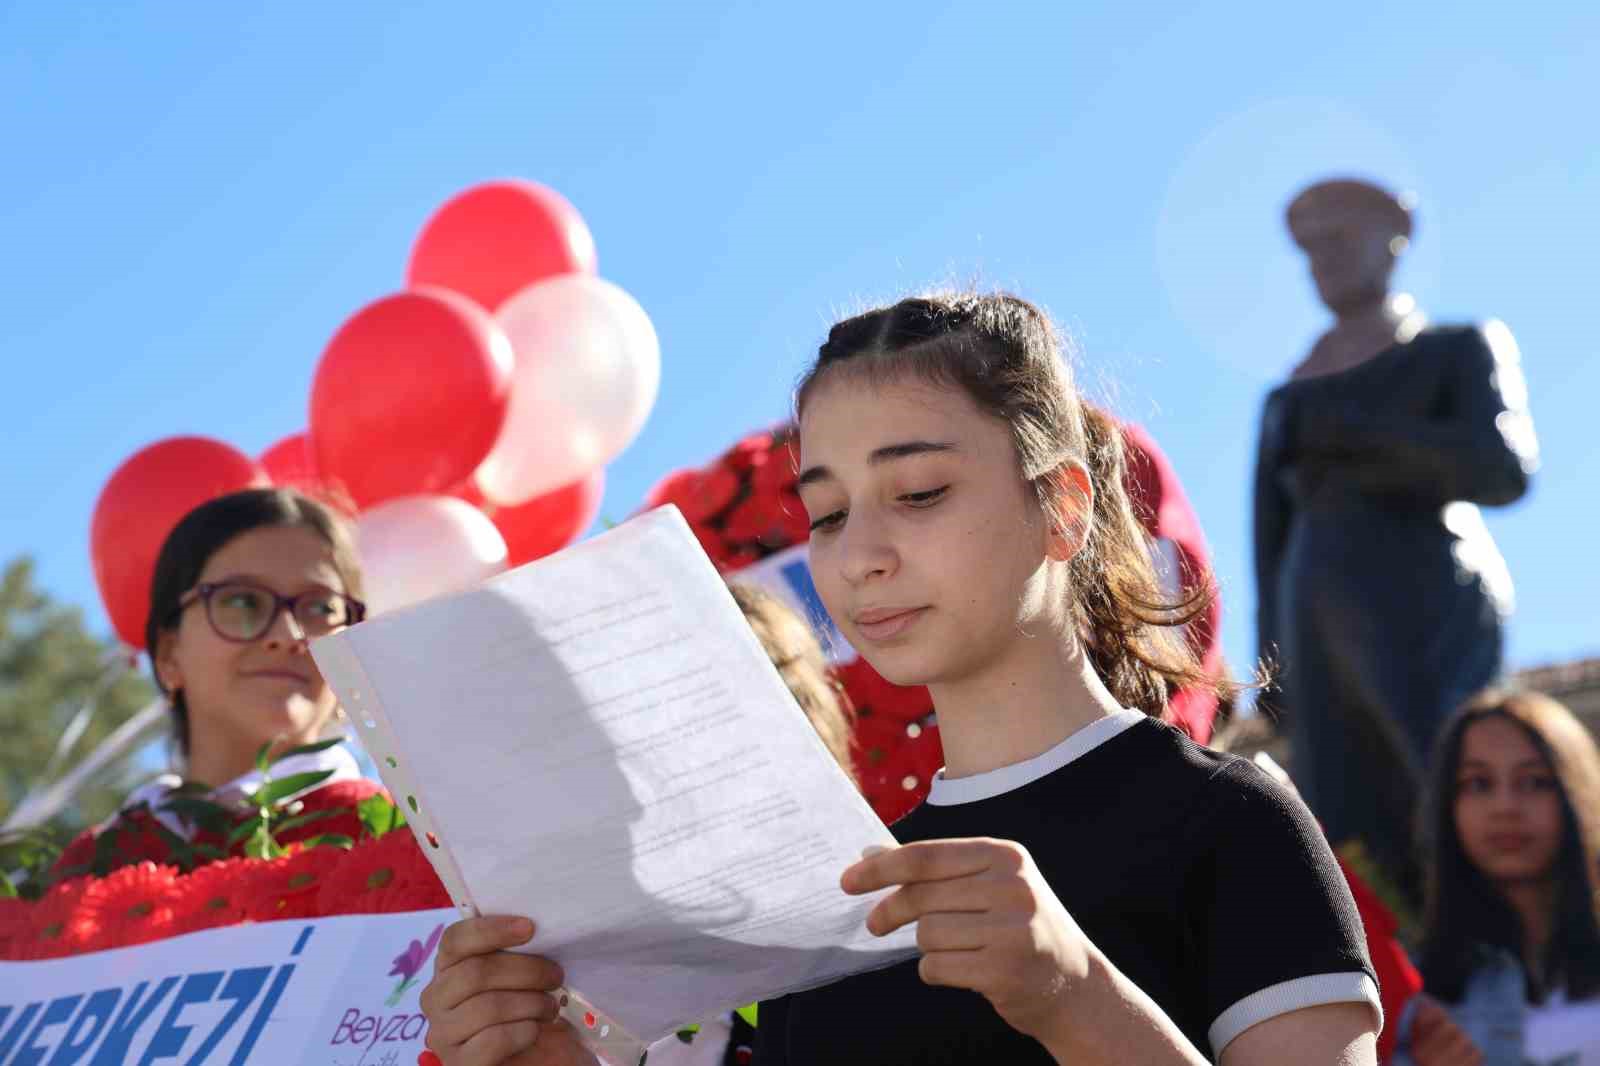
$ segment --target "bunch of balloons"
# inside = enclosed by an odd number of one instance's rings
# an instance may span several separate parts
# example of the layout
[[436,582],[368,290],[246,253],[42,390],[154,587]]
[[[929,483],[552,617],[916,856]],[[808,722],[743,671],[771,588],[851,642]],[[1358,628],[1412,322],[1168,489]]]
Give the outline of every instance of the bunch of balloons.
[[143,448],[114,471],[95,505],[90,546],[98,585],[115,630],[128,646],[141,648],[155,555],[177,520],[200,503],[241,488],[288,485],[332,501],[354,514],[372,608],[380,612],[459,588],[566,546],[594,522],[603,492],[605,466],[636,437],[656,400],[660,376],[659,343],[648,315],[626,291],[596,275],[595,244],[583,219],[564,197],[534,182],[507,179],[473,186],[445,202],[427,221],[413,245],[403,290],[365,305],[339,327],[322,354],[312,379],[307,428],[283,438],[255,459],[218,440],[173,437]]

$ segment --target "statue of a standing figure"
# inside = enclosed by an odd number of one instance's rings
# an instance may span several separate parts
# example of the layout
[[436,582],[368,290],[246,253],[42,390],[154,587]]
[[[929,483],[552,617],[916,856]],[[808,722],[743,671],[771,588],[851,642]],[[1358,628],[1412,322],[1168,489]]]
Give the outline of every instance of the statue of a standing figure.
[[1500,672],[1502,622],[1511,609],[1511,577],[1476,508],[1514,502],[1527,490],[1537,451],[1517,349],[1504,325],[1429,327],[1410,296],[1388,293],[1391,272],[1412,231],[1411,209],[1391,193],[1363,181],[1330,180],[1305,188],[1287,208],[1288,229],[1308,257],[1318,293],[1336,319],[1285,383],[1270,393],[1263,409],[1255,486],[1254,529],[1260,651],[1278,666],[1278,689],[1264,700],[1287,721],[1295,779],[1335,846],[1357,839],[1395,885],[1415,901],[1421,894],[1412,842],[1413,816],[1435,732],[1448,712]]

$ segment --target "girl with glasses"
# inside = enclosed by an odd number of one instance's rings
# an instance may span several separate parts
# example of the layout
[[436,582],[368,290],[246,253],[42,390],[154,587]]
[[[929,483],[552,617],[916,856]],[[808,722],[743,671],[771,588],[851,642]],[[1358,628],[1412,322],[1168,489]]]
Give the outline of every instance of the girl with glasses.
[[[1175,1064],[1372,1066],[1381,1013],[1354,903],[1315,821],[1297,797],[1244,760],[1207,750],[1158,720],[1174,687],[1211,684],[1179,632],[1206,609],[1211,590],[1200,587],[1174,602],[1162,593],[1126,489],[1120,432],[1079,398],[1050,320],[1030,303],[1005,294],[909,299],[836,324],[799,391],[800,493],[811,522],[810,566],[819,595],[846,638],[889,682],[930,687],[947,759],[926,801],[892,828],[901,846],[869,855],[840,873],[847,894],[885,892],[866,922],[876,935],[914,925],[921,958],[760,1004],[754,1056],[757,1066],[840,1064]],[[542,957],[496,952],[539,937],[526,919],[477,918],[447,930],[422,1005],[430,1020],[429,1043],[448,1066],[584,1062],[555,1017],[560,966]]]
[[[206,503],[183,518],[165,540],[154,571],[145,637],[157,684],[169,698],[178,766],[131,794],[121,816],[73,841],[57,865],[63,872],[87,866],[94,859],[97,837],[115,827],[117,834],[111,864],[170,859],[170,849],[154,823],[183,837],[193,837],[193,827],[161,806],[184,783],[205,785],[215,800],[242,806],[260,780],[255,754],[270,743],[269,756],[321,739],[337,715],[336,699],[308,652],[307,641],[363,619],[361,572],[349,524],[326,505],[287,488],[240,491]],[[360,836],[355,804],[380,788],[362,776],[355,759],[343,746],[287,759],[273,769],[274,777],[305,771],[332,771],[317,789],[301,797],[304,814],[328,809],[343,812],[283,832],[280,842],[327,833]]]

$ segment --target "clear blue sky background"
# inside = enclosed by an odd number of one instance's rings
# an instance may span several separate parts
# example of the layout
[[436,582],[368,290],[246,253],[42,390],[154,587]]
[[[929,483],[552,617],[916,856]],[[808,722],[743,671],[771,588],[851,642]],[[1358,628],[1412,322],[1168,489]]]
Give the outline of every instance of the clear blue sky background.
[[794,378],[839,309],[952,278],[1012,286],[1047,305],[1083,343],[1086,380],[1153,431],[1176,463],[1209,533],[1225,592],[1227,649],[1237,663],[1253,650],[1248,488],[1259,402],[1324,322],[1280,219],[1283,202],[1304,181],[1336,171],[1372,175],[1419,195],[1418,234],[1398,276],[1437,320],[1502,317],[1521,342],[1546,463],[1528,499],[1488,517],[1518,582],[1509,658],[1520,666],[1596,652],[1595,426],[1600,364],[1593,356],[1600,151],[1594,133],[1600,12],[1594,5],[1332,5],[890,4],[0,4],[0,412],[0,559],[32,553],[45,586],[107,631],[87,559],[88,518],[104,478],[138,446],[177,433],[213,434],[253,453],[304,425],[310,378],[323,344],[353,310],[399,286],[409,245],[427,214],[455,190],[494,176],[527,176],[562,190],[590,222],[604,274],[632,292],[654,318],[663,344],[661,399],[641,439],[613,465],[604,512],[621,518],[668,469],[707,460],[744,431],[783,417]]

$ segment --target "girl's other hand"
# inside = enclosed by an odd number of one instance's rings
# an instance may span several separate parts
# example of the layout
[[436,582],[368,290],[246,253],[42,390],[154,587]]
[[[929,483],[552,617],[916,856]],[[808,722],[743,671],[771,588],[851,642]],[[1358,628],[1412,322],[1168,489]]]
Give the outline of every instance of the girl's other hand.
[[870,854],[844,872],[840,882],[846,893],[863,894],[895,886],[896,890],[875,905],[867,920],[868,930],[881,937],[913,921],[917,926],[917,943],[923,954],[918,973],[927,984],[970,989],[985,996],[1008,1025],[1047,1044],[1073,1025],[1071,988],[1090,977],[1095,949],[1049,887],[1022,846],[1010,841],[975,838],[918,842]]
[[1481,1066],[1484,1060],[1480,1050],[1456,1023],[1442,1004],[1426,995],[1419,995],[1411,1024],[1410,1054],[1417,1066]]

